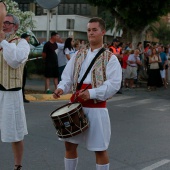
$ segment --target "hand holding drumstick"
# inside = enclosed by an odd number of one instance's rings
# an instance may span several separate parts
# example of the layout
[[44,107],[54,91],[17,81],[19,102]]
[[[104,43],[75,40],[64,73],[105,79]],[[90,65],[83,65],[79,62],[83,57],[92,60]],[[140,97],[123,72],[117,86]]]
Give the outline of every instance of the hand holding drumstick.
[[87,89],[83,89],[79,91],[79,93],[78,97],[82,98],[85,102],[86,101],[90,99],[90,94],[88,90]]
[[[90,94],[88,90],[86,89],[90,86],[88,85],[86,88],[79,91],[78,90],[78,95],[74,100],[74,102],[77,98],[78,97],[82,98],[84,101],[91,99],[90,98]],[[63,90],[59,88],[55,90],[53,94],[53,97],[56,99],[61,97],[59,96],[63,94]]]
[[53,96],[56,100],[57,99],[61,97],[59,96],[63,94],[63,90],[59,88],[55,90],[53,94]]
[[85,101],[90,99],[90,95],[88,90],[87,90],[90,85],[90,84],[86,86],[85,89],[82,89],[76,92],[77,94],[74,100],[74,103],[76,101],[78,97],[83,99]]

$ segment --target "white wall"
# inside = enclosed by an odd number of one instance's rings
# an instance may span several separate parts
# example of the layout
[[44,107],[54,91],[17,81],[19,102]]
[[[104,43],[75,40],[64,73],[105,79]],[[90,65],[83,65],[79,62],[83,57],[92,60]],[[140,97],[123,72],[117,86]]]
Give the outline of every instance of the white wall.
[[[50,17],[51,22],[50,23],[50,30],[65,31],[69,31],[69,29],[66,29],[67,19],[74,19],[75,21],[74,30],[72,31],[87,32],[87,24],[90,19],[90,18],[77,15],[58,15],[56,18],[56,15],[52,15],[54,16]],[[47,29],[47,16],[45,15],[41,15],[43,16],[34,16],[33,20],[34,20],[36,24],[35,23],[36,28],[34,28],[34,31],[46,31]],[[114,34],[110,31],[107,31],[106,35],[108,35],[112,36]],[[56,24],[57,21],[57,26]]]

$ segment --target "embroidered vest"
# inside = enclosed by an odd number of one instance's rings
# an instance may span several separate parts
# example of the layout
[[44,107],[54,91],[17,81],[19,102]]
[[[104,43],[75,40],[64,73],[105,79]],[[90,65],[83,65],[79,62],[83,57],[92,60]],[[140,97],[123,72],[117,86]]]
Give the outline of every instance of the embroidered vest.
[[[11,89],[13,88],[22,87],[22,82],[23,72],[24,64],[21,64],[19,67],[15,69],[9,66],[5,60],[4,61],[3,54],[3,50],[1,47],[0,52],[0,84],[6,89]],[[7,41],[10,43],[14,43],[18,44],[18,43],[20,39],[15,35],[11,35]]]
[[[107,63],[108,63],[110,59],[113,54],[110,51],[106,50],[97,58],[92,68],[91,77],[92,83],[91,81],[92,88],[94,88],[98,87],[102,85],[105,80],[106,82],[106,69]],[[76,91],[78,79],[80,70],[81,70],[81,66],[83,62],[87,55],[88,49],[87,50],[83,50],[78,52],[75,61],[74,71],[73,74],[74,79],[73,88],[73,93],[77,92]]]

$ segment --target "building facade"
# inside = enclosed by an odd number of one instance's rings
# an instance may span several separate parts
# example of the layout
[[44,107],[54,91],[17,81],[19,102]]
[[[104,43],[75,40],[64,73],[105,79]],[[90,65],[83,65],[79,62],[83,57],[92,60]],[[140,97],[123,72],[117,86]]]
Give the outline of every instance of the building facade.
[[[87,27],[86,27],[88,22],[91,17],[98,16],[98,8],[90,5],[84,0],[61,0],[61,3],[55,8],[49,11],[41,7],[33,0],[14,0],[19,4],[19,8],[23,11],[31,11],[36,14],[35,15],[33,19],[35,22],[35,27],[33,31],[32,29],[33,32],[40,41],[40,42],[45,41],[48,39],[48,32],[55,31],[56,31],[65,39],[71,36],[75,38],[73,39],[77,39],[87,41]],[[106,42],[111,42],[113,38],[113,32],[109,31],[108,30],[104,38],[105,43]]]

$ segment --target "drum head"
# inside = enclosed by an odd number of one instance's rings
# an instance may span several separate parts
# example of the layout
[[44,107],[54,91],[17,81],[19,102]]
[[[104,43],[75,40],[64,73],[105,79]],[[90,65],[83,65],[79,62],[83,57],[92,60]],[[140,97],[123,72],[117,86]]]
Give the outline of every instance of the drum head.
[[74,104],[69,104],[59,109],[54,112],[53,113],[51,116],[52,117],[59,116],[69,112],[73,110],[79,106],[81,104],[79,103],[72,103]]

